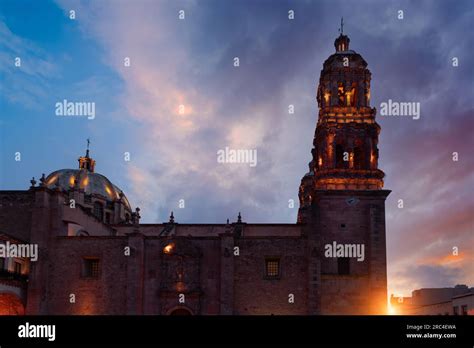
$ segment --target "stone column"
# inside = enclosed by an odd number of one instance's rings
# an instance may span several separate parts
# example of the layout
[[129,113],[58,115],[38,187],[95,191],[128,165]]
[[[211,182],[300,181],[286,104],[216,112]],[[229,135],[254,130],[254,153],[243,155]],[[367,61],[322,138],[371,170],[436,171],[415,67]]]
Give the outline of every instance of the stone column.
[[[364,169],[368,167],[371,171],[372,170],[376,169],[375,164],[375,155],[373,151],[373,142],[371,137],[367,137],[366,140],[365,153],[367,154],[366,156],[366,163],[364,165]],[[368,166],[366,166],[366,164],[367,162],[368,164]],[[372,159],[372,158],[374,158],[373,162]]]
[[219,235],[221,247],[220,254],[220,261],[221,265],[220,270],[220,315],[232,315],[234,312],[234,255],[233,251],[234,247],[234,237],[231,231]]
[[307,246],[308,268],[308,315],[316,315],[321,313],[321,262],[320,258],[321,252],[321,236],[318,223],[319,215],[318,198],[314,197],[311,209],[311,213],[307,223],[303,228],[305,230],[303,234],[307,236]]
[[127,270],[127,287],[126,291],[127,295],[127,305],[126,303],[127,314],[136,315],[143,314],[143,302],[144,284],[145,236],[139,232],[138,229],[136,231],[128,235],[128,245],[130,248],[131,253],[128,257]]
[[327,169],[332,169],[336,167],[336,158],[335,153],[336,149],[335,142],[335,135],[332,131],[327,134],[327,160],[325,163],[324,168]]
[[47,302],[48,300],[47,294],[49,281],[48,280],[49,269],[48,265],[50,256],[50,250],[52,250],[50,243],[50,228],[51,224],[50,203],[50,197],[49,190],[43,187],[36,189],[34,197],[35,201],[32,213],[31,232],[30,244],[38,244],[38,260],[31,263],[28,286],[28,291],[26,311],[26,315],[44,315],[48,314]]
[[119,200],[114,201],[114,208],[112,220],[112,223],[116,224],[120,223],[122,219],[121,220],[122,212],[122,208],[121,199]]
[[391,191],[385,190],[380,190],[378,196],[377,202],[371,205],[369,209],[369,288],[368,299],[370,299],[369,314],[387,314],[387,277],[386,254],[385,225],[385,211],[384,207],[386,198]]

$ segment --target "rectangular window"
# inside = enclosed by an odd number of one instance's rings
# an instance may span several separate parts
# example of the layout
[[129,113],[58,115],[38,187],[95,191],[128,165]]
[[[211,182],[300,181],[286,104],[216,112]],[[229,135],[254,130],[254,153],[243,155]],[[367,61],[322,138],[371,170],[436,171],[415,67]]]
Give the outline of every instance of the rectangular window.
[[22,272],[22,264],[18,262],[14,262],[14,272],[18,274],[21,274]]
[[278,279],[280,276],[280,259],[278,258],[267,258],[265,261],[265,274],[266,278],[271,279]]
[[346,275],[350,274],[350,258],[345,257],[347,258],[342,257],[344,258],[337,258],[338,266],[338,274],[341,275]]
[[86,278],[98,278],[99,276],[99,259],[97,258],[86,258],[84,259],[83,260],[83,265],[82,276]]
[[454,306],[453,309],[453,315],[459,315],[458,306]]
[[6,269],[5,268],[5,263],[6,265],[5,259],[6,258],[2,257],[0,259],[0,270]]
[[462,305],[461,308],[461,314],[464,315],[468,315],[467,305]]

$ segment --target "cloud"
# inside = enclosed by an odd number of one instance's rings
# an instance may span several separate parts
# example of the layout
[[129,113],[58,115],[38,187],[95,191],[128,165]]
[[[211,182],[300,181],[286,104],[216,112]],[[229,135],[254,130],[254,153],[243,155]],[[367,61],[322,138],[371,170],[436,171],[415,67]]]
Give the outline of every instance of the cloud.
[[[180,26],[186,26],[159,6],[150,11],[149,7],[133,5],[113,6],[109,9],[108,4],[84,8],[77,4],[78,13],[88,13],[83,26],[89,35],[96,37],[106,48],[107,55],[104,60],[108,61],[125,82],[126,88],[122,101],[127,114],[146,126],[146,133],[135,134],[141,147],[135,165],[161,188],[163,195],[158,203],[156,199],[145,201],[137,194],[134,198],[145,205],[143,216],[153,220],[162,216],[156,214],[162,203],[170,210],[175,206],[177,197],[186,196],[191,190],[195,194],[190,199],[198,200],[208,192],[204,188],[208,182],[213,193],[208,204],[201,202],[202,209],[218,210],[226,196],[238,191],[249,196],[231,198],[236,206],[252,214],[249,218],[265,219],[278,198],[284,207],[289,198],[296,198],[298,177],[294,182],[291,193],[280,198],[264,192],[280,186],[285,179],[279,167],[287,165],[272,160],[273,155],[283,151],[273,145],[279,142],[285,144],[283,137],[290,137],[292,141],[298,138],[297,134],[285,134],[281,127],[289,117],[287,111],[288,106],[275,101],[283,94],[283,84],[272,84],[273,69],[266,69],[257,86],[249,79],[257,73],[257,67],[272,57],[266,42],[269,38],[280,46],[273,30],[265,30],[261,37],[254,40],[254,32],[246,32],[242,40],[228,45],[226,53],[217,48],[217,59],[213,52],[196,52],[189,45],[192,38],[180,37],[181,31]],[[256,170],[240,165],[223,165],[216,162],[216,151],[227,146],[235,148],[258,149],[259,163]],[[215,61],[217,70],[201,69],[201,63],[209,58]],[[131,170],[131,191],[139,193],[140,182]],[[185,219],[202,220],[207,214],[191,210]],[[240,55],[242,65],[239,69],[232,67],[233,55],[230,51]],[[129,69],[122,66],[122,57],[130,57],[132,65]],[[107,20],[95,21],[105,10],[108,14]],[[184,115],[177,112],[179,105],[184,105]],[[282,69],[284,62],[278,72],[288,75],[289,71]],[[289,211],[288,215],[295,216],[295,211]],[[200,57],[194,64],[193,56]],[[308,147],[305,152],[309,155]]]

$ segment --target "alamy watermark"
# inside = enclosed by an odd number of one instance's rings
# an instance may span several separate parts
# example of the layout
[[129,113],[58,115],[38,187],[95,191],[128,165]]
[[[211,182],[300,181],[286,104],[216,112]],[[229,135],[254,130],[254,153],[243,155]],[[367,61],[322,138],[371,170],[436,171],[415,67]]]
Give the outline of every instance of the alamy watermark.
[[365,260],[365,244],[339,244],[335,241],[332,242],[334,243],[325,245],[325,257],[330,258],[337,258],[341,257],[348,258],[357,258],[357,261],[361,262]]
[[35,262],[38,258],[38,244],[16,244],[6,241],[5,244],[0,243],[0,257],[5,258],[30,258],[31,261]]
[[217,151],[217,163],[248,163],[250,167],[255,167],[257,164],[257,149],[230,149],[229,147],[225,147],[225,149],[221,149]]
[[95,119],[95,102],[70,102],[65,99],[61,102],[57,102],[55,105],[56,110],[55,111],[56,116],[86,116],[90,120]]
[[31,324],[27,322],[23,325],[19,325],[18,330],[18,338],[46,338],[50,341],[55,341],[56,334],[55,325],[43,325]]
[[415,120],[419,120],[421,112],[421,107],[420,102],[399,102],[393,101],[390,99],[386,102],[382,102],[380,105],[380,116],[406,116],[411,117]]

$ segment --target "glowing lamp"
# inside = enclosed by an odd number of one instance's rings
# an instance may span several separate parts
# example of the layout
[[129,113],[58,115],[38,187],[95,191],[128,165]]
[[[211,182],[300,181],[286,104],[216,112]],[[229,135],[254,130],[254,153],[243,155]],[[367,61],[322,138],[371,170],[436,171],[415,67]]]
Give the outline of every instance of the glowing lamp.
[[163,253],[167,254],[171,254],[173,251],[175,246],[174,243],[171,243],[167,245],[163,248]]

